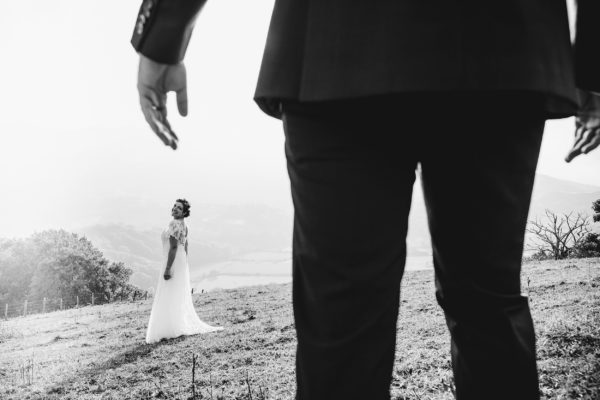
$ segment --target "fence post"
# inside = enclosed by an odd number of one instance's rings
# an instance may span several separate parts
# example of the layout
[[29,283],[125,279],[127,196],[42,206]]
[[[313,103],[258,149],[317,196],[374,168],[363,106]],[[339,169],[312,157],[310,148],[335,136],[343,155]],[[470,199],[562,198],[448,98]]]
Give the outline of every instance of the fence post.
[[76,308],[80,307],[79,306],[79,296],[76,296]]
[[8,309],[8,304],[5,304],[5,311],[4,315],[5,319],[7,319]]
[[46,297],[44,297],[43,300],[42,314],[43,313],[47,312],[46,311]]
[[28,301],[26,299],[24,302],[24,308],[23,315],[26,316],[27,314],[27,305]]
[[92,293],[91,296],[91,305],[93,306],[95,302],[94,293]]
[[63,310],[63,300],[64,299],[60,298],[60,310]]

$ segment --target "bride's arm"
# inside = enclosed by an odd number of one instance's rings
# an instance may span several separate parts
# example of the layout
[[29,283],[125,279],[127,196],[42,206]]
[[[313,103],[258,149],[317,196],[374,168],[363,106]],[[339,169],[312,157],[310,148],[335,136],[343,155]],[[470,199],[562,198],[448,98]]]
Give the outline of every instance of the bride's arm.
[[167,261],[167,263],[164,275],[164,279],[167,280],[171,278],[171,268],[176,255],[178,245],[178,241],[172,236],[169,237],[170,246]]

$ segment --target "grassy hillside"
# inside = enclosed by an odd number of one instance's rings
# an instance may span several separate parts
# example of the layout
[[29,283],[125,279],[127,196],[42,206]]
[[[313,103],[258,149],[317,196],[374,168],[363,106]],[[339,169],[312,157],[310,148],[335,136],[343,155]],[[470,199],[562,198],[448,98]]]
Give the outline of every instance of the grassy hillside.
[[[0,323],[0,399],[192,399],[192,370],[194,374],[196,399],[251,399],[288,399],[294,399],[294,373],[295,334],[291,311],[290,285],[272,285],[206,293],[195,296],[196,309],[205,321],[224,326],[224,331],[147,345],[143,342],[151,301],[97,306],[14,319]],[[600,259],[558,261],[525,264],[523,275],[523,291],[529,294],[538,338],[538,359],[543,399],[596,399],[600,397]],[[442,314],[434,299],[432,271],[407,272],[403,282],[402,305],[398,326],[398,344],[391,392],[394,399],[452,399],[452,387],[449,354],[449,341]],[[194,355],[197,359],[195,370],[192,362]]]

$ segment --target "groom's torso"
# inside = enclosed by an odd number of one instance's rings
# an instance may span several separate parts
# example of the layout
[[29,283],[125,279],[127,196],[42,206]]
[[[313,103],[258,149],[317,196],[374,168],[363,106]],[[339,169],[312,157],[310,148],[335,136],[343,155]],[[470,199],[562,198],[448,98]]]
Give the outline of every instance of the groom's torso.
[[457,91],[534,91],[550,95],[563,102],[566,111],[575,104],[574,78],[568,20],[565,0],[381,0],[377,1],[333,0],[276,0],[256,93],[258,99],[287,98],[308,101],[348,98],[400,92]]

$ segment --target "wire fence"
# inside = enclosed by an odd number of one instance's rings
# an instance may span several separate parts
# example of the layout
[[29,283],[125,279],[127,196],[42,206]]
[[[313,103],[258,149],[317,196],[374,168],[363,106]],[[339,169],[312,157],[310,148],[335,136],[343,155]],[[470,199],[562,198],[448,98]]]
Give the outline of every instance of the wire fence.
[[151,293],[145,292],[134,292],[133,294],[123,295],[108,296],[104,293],[92,293],[66,298],[45,298],[33,300],[26,300],[16,303],[6,303],[0,306],[0,318],[8,319],[35,314],[45,313],[76,308],[84,306],[97,305],[118,302],[143,300],[151,297]]

